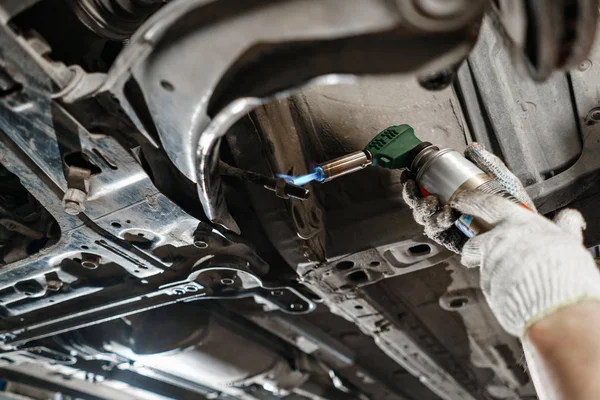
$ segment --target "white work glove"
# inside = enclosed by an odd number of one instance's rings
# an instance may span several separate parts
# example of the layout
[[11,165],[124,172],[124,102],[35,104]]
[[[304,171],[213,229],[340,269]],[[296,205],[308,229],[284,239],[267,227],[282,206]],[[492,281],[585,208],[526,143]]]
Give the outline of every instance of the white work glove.
[[[468,238],[453,224],[460,215],[447,205],[441,206],[436,196],[422,197],[414,180],[409,179],[403,185],[403,197],[408,206],[413,210],[413,215],[416,222],[424,226],[425,235],[454,252],[460,254],[462,247]],[[536,210],[524,187],[519,180],[505,165],[499,158],[485,150],[484,146],[478,143],[473,143],[466,148],[464,153],[466,158],[470,160],[482,170],[495,178],[505,190],[532,210]]]
[[582,231],[585,227],[585,222],[579,211],[568,209],[559,212],[553,221],[513,203],[499,196],[468,190],[457,195],[450,205],[459,211],[482,219],[496,227],[467,241],[462,250],[462,263],[468,267],[481,266],[481,286],[490,307],[505,330],[512,335],[523,337],[529,326],[558,309],[589,299],[600,299],[600,274],[591,253],[583,246]]

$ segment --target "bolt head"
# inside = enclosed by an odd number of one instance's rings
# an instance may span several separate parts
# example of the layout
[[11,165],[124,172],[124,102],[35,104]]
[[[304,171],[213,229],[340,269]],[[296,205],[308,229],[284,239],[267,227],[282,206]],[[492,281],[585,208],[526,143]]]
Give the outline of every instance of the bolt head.
[[57,291],[63,286],[63,282],[59,280],[50,280],[46,282],[47,288],[49,290],[53,291]]
[[70,215],[77,215],[82,212],[82,205],[76,202],[72,201],[65,201],[64,206],[63,204],[64,210],[65,212]]
[[65,193],[63,200],[63,208],[66,213],[70,215],[77,215],[85,210],[84,202],[87,196],[87,194],[81,190],[73,188],[68,188]]

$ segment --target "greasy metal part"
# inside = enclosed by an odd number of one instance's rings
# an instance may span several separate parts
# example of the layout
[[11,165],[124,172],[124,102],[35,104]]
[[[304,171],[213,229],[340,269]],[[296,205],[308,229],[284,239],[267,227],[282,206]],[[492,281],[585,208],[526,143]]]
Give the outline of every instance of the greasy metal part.
[[[292,0],[273,2],[256,1],[242,5],[228,1],[212,3],[196,0],[171,2],[154,14],[135,35],[116,61],[105,84],[98,92],[109,91],[118,97],[125,110],[143,132],[156,131],[168,156],[184,175],[198,184],[199,196],[208,219],[236,232],[240,231],[228,212],[223,198],[218,171],[218,142],[237,119],[264,102],[289,95],[294,89],[309,83],[331,84],[351,81],[348,75],[404,73],[425,69],[432,72],[460,62],[465,57],[473,43],[475,33],[467,23],[468,28],[451,30],[436,36],[425,30],[407,31],[398,8],[383,0],[316,0],[306,1]],[[151,124],[141,122],[124,92],[125,83],[134,81],[144,94]],[[216,47],[223,49],[200,74],[195,61],[180,54],[207,54]],[[226,19],[203,19],[203,25],[194,22],[205,13],[229,15],[237,28],[233,31],[222,22]],[[484,7],[481,1],[468,9],[473,20],[478,20]],[[179,31],[179,26],[202,26],[202,29]],[[317,14],[328,18],[313,18]],[[290,59],[289,54],[294,54],[295,60]],[[400,55],[411,53],[409,58]]]
[[59,279],[47,279],[46,283],[47,287],[48,290],[53,291],[57,291],[61,289],[64,283]]
[[64,69],[66,70],[60,74],[54,73],[56,75],[69,74],[69,78],[65,81],[64,88],[61,84],[61,90],[53,94],[51,98],[60,100],[67,104],[74,103],[79,99],[87,97],[101,86],[106,78],[105,73],[87,73],[79,65],[74,65]]
[[34,358],[38,361],[45,362],[51,362],[51,363],[68,365],[75,364],[76,358],[71,355],[65,355],[64,353],[41,346],[37,346],[35,347],[28,347],[25,349],[3,352],[8,357],[12,360],[17,360],[21,357],[26,360]]
[[301,200],[306,200],[309,196],[311,192],[307,189],[288,182],[282,178],[272,178],[255,172],[243,170],[232,166],[220,160],[219,165],[221,175],[233,177],[246,181],[261,185],[267,189],[273,191],[279,198],[289,199],[290,197]]
[[[244,315],[254,323],[319,361],[322,365],[323,372],[327,372],[333,384],[346,392],[340,392],[343,398],[359,393],[371,399],[385,400],[400,399],[422,399],[433,400],[435,395],[423,396],[427,390],[423,387],[421,392],[404,380],[397,380],[398,374],[395,363],[378,350],[370,338],[360,334],[358,328],[339,317],[330,314],[328,310],[321,308],[310,314],[288,318],[283,314],[277,312],[269,313],[248,313]],[[331,399],[326,394],[324,398]],[[415,380],[417,385],[422,386]]]
[[315,170],[318,174],[318,181],[323,182],[327,182],[337,178],[363,169],[371,165],[372,159],[369,152],[361,150],[318,165]]
[[85,211],[85,205],[84,203],[87,196],[86,192],[78,189],[72,188],[68,188],[65,192],[62,202],[64,210],[67,214],[75,216],[84,211]]
[[[329,377],[331,369],[317,356],[303,353],[280,341],[264,331],[256,330],[256,326],[218,306],[205,308],[195,304],[186,303],[149,311],[145,313],[109,322],[95,327],[57,336],[51,341],[43,342],[56,344],[66,354],[75,354],[78,362],[71,367],[91,372],[83,360],[101,360],[102,369],[108,372],[107,377],[114,378],[116,372],[125,368],[130,372],[173,384],[209,398],[227,398],[249,400],[292,397],[296,394],[312,399],[337,400],[349,399],[357,400],[366,398],[356,387],[350,384],[351,394],[339,391]],[[383,397],[376,397],[382,400],[404,400],[404,397],[387,394]],[[181,395],[174,398],[195,398]],[[377,381],[371,379],[371,387]],[[148,331],[157,333],[149,336]]]

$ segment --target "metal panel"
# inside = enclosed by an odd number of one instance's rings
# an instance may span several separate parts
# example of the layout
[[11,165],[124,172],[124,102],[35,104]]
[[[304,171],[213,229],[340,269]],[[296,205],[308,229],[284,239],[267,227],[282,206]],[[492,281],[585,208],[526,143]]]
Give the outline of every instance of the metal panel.
[[571,166],[581,153],[582,145],[571,99],[569,80],[565,73],[555,73],[544,83],[535,83],[528,77],[521,76],[511,62],[510,56],[501,39],[487,21],[483,24],[479,39],[460,75],[460,85],[462,97],[466,99],[465,112],[472,128],[473,139],[481,141],[503,158],[511,170],[528,186],[547,179]]

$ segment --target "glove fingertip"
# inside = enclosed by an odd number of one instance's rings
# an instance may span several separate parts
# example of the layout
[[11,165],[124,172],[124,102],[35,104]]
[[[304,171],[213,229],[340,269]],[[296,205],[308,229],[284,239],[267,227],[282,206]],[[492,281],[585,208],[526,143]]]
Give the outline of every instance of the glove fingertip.
[[435,226],[437,227],[438,231],[442,231],[447,229],[454,225],[456,218],[455,214],[451,207],[445,206],[435,215]]
[[414,208],[419,199],[416,189],[416,184],[413,180],[408,180],[403,184],[402,191],[402,196],[404,200],[409,206],[409,207]]
[[480,266],[481,262],[481,251],[480,240],[476,237],[467,241],[464,245],[462,249],[461,263],[468,268],[472,268]]
[[587,226],[586,222],[582,214],[578,211],[574,209],[563,209],[557,213],[553,220],[553,222],[566,232],[570,233],[578,238],[578,239],[583,240],[583,232]]
[[475,268],[479,266],[480,264],[480,258],[466,252],[465,251],[463,247],[463,249],[461,259],[461,264],[466,267],[469,268]]

